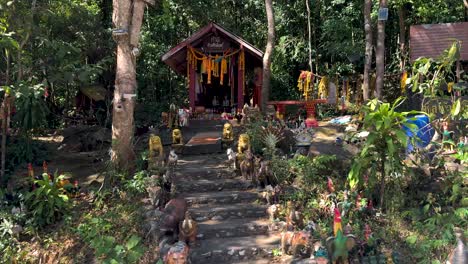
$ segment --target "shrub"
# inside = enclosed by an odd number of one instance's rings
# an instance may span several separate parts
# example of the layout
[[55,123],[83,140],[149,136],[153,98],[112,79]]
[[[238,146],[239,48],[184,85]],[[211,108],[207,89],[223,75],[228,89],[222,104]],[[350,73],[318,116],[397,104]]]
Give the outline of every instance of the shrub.
[[32,225],[40,228],[53,223],[61,219],[69,210],[69,200],[68,196],[64,194],[64,189],[59,185],[60,181],[64,179],[64,175],[57,175],[57,172],[51,180],[48,175],[44,173],[42,176],[43,178],[38,180],[34,180],[36,187],[33,191],[25,195],[25,203],[31,217],[30,220]]

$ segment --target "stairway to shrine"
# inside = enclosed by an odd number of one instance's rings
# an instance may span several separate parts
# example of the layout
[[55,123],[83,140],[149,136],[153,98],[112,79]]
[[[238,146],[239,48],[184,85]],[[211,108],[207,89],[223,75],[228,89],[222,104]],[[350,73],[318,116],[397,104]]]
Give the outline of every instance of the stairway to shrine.
[[184,147],[183,154],[186,155],[192,155],[212,153],[222,153],[221,142],[221,138],[223,126],[223,122],[220,120],[190,120],[189,126],[184,129],[191,135]]
[[184,155],[179,160],[174,181],[176,196],[186,198],[192,217],[198,222],[198,231],[197,240],[190,250],[192,264],[249,263],[270,263],[273,248],[279,248],[280,240],[280,233],[270,230],[266,212],[267,205],[261,200],[258,192],[251,187],[249,183],[233,173],[232,169],[227,166],[225,154],[207,154],[190,156]]

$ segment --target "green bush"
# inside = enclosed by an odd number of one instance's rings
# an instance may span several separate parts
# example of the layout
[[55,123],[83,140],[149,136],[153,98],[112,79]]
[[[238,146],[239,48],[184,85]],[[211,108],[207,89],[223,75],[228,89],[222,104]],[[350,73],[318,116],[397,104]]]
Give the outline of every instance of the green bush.
[[24,137],[17,138],[9,137],[7,143],[6,168],[6,174],[12,174],[17,167],[23,164],[28,163],[32,163],[38,165],[42,164],[43,161],[47,159],[48,153],[46,146],[42,143],[38,141],[28,139]]
[[126,180],[124,184],[126,189],[133,193],[141,193],[145,192],[147,184],[148,178],[148,172],[144,170],[138,172],[136,172],[133,177],[132,179]]
[[86,217],[86,221],[79,225],[77,231],[80,236],[94,249],[96,257],[102,261],[102,263],[137,263],[139,259],[143,256],[145,250],[140,237],[133,234],[127,237],[123,243],[119,243],[115,237],[108,234],[112,232],[115,227],[110,221],[101,217],[92,217],[88,214]]
[[33,191],[26,194],[25,199],[25,204],[28,210],[31,224],[36,227],[41,228],[47,225],[54,223],[62,218],[69,211],[70,205],[68,196],[64,194],[64,189],[58,187],[60,180],[64,180],[64,175],[57,175],[56,172],[54,179],[50,180],[47,174],[43,173],[42,178],[33,182],[38,186]]

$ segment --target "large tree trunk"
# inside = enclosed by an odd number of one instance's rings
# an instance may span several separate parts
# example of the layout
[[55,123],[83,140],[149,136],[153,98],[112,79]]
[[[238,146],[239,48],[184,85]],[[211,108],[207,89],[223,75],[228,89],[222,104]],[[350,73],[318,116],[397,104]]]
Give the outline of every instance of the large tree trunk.
[[400,68],[402,72],[404,71],[406,63],[406,37],[405,16],[405,10],[403,4],[402,5],[398,7],[399,23],[400,33],[399,31],[400,57]]
[[273,9],[272,0],[265,0],[265,4],[268,24],[268,35],[266,48],[263,59],[263,71],[262,94],[261,107],[262,111],[266,111],[266,107],[269,99],[269,94],[271,79],[271,57],[273,52],[275,39],[275,27],[274,14]]
[[311,72],[313,71],[312,62],[312,45],[311,26],[311,13],[309,4],[309,0],[305,0],[307,12],[308,24],[308,38],[309,56],[309,67]]
[[[385,67],[385,21],[379,20],[377,25],[378,33],[377,38],[376,61],[376,96],[380,101],[383,96],[384,77]],[[380,8],[387,8],[387,0],[380,0]]]
[[136,78],[136,57],[138,54],[138,43],[144,10],[146,3],[142,0],[113,0],[113,23],[116,29],[113,34],[114,38],[117,43],[117,51],[116,74],[113,104],[112,145],[111,159],[115,167],[120,170],[127,171],[132,171],[134,168],[135,155],[133,147],[135,94],[137,85]]
[[373,51],[372,38],[372,32],[371,15],[370,17],[372,6],[372,0],[365,0],[364,7],[364,18],[365,40],[366,44],[365,49],[365,59],[364,72],[362,89],[363,93],[363,98],[364,102],[369,101],[370,74],[372,70],[372,55]]

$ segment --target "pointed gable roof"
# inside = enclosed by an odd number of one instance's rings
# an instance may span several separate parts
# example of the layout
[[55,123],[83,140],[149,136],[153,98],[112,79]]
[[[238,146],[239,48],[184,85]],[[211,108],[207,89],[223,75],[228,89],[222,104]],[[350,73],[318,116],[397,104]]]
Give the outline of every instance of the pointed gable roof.
[[254,46],[238,36],[219,25],[211,21],[208,25],[202,28],[192,35],[171,49],[160,58],[175,71],[180,74],[185,74],[187,69],[187,63],[186,59],[188,46],[195,46],[201,43],[204,37],[210,34],[215,33],[223,36],[233,42],[243,47],[246,53],[261,61],[263,57],[263,52]]

